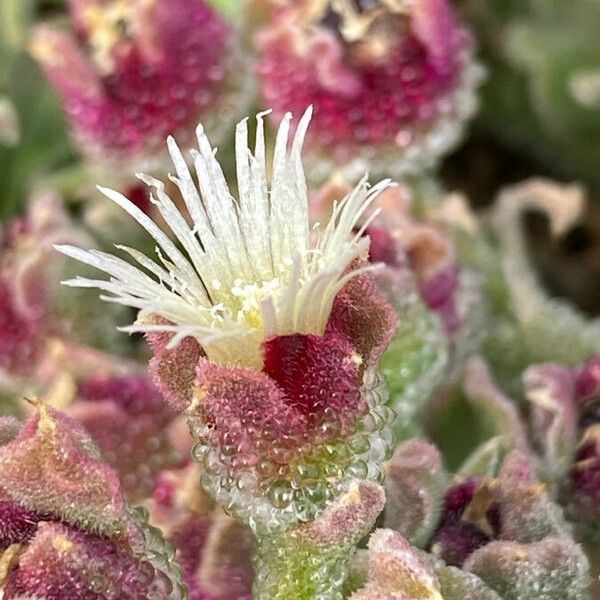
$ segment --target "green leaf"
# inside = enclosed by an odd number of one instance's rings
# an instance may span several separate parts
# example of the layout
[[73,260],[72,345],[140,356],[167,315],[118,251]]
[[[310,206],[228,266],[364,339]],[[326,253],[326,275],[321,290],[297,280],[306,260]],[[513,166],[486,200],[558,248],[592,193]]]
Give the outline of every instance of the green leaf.
[[68,129],[59,103],[53,91],[33,61],[26,54],[21,54],[16,59],[11,69],[10,77],[11,85],[7,93],[17,112],[21,130],[20,143],[15,147],[9,148],[0,146],[0,219],[6,219],[19,212],[26,201],[28,195],[40,179],[57,169],[73,162],[75,155],[69,140]]

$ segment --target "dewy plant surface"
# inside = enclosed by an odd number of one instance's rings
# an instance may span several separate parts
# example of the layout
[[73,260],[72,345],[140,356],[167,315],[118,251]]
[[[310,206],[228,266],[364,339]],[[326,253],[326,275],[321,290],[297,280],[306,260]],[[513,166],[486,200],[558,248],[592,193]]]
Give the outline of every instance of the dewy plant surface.
[[[597,0],[0,0],[0,396],[0,600],[592,600],[600,597],[600,371],[600,219],[598,178],[593,169],[600,91],[594,35],[600,28]],[[561,179],[570,173],[585,179],[575,184]],[[467,131],[480,103],[482,115]]]

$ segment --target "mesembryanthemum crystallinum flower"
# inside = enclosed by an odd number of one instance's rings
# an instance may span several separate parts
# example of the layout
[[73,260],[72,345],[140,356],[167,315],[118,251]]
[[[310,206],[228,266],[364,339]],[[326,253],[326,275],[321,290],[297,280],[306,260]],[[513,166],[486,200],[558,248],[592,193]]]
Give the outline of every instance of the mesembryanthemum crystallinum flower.
[[[301,119],[288,149],[291,114],[284,118],[276,138],[271,186],[267,184],[262,115],[259,115],[255,154],[248,149],[247,123],[243,120],[236,129],[236,154],[239,200],[232,199],[224,176],[201,126],[198,130],[199,151],[192,152],[199,190],[175,141],[167,142],[178,174],[171,179],[178,185],[191,220],[190,225],[165,193],[163,183],[146,176],[140,177],[154,188],[152,199],[183,250],[140,210],[115,191],[102,191],[134,217],[158,242],[156,263],[133,248],[119,247],[138,263],[138,267],[104,252],[59,246],[60,251],[110,274],[110,280],[72,279],[65,283],[77,287],[97,287],[107,293],[105,299],[140,309],[136,323],[123,330],[148,334],[155,355],[150,365],[160,389],[173,404],[186,412],[197,445],[192,453],[204,465],[202,484],[228,512],[249,523],[258,535],[260,566],[256,580],[256,597],[338,598],[351,548],[367,531],[381,508],[377,483],[383,478],[382,462],[392,449],[391,410],[384,405],[385,392],[376,364],[395,330],[396,316],[369,274],[377,267],[368,263],[369,239],[362,234],[370,221],[356,225],[378,193],[390,184],[386,180],[370,189],[365,179],[336,207],[326,227],[309,228],[306,184],[300,154],[311,113],[309,109]],[[358,522],[338,518],[326,551],[317,553],[323,522],[341,501],[357,507]],[[289,543],[293,534],[301,543]]]
[[173,560],[174,551],[147,522],[145,511],[129,508],[123,499],[117,475],[100,460],[97,448],[79,423],[37,401],[33,401],[36,410],[22,426],[15,420],[0,418],[0,562],[0,596],[6,600],[33,598],[37,600],[158,600],[187,598],[179,567]]
[[472,41],[468,32],[457,20],[447,0],[368,0],[301,0],[294,2],[282,2],[272,12],[270,23],[258,35],[260,80],[265,103],[274,107],[274,117],[281,117],[286,110],[298,110],[311,103],[315,106],[315,122],[308,138],[312,179],[323,179],[336,166],[352,178],[360,176],[367,168],[384,174],[418,174],[431,167],[458,142],[465,122],[475,113],[476,103],[475,91],[482,74],[472,57]]
[[43,25],[34,30],[30,50],[60,95],[81,148],[93,163],[108,166],[113,175],[126,164],[153,164],[162,157],[164,138],[170,134],[187,143],[193,136],[193,130],[200,117],[215,137],[222,136],[245,109],[250,97],[249,67],[240,47],[239,36],[229,22],[205,0],[70,0],[68,4],[74,32],[69,33],[51,25]]

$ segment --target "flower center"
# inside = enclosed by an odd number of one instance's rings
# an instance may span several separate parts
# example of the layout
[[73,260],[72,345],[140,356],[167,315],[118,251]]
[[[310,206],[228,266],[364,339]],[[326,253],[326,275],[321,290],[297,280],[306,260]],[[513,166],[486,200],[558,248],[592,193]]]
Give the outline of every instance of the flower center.
[[361,40],[369,31],[375,22],[383,18],[388,20],[390,15],[406,15],[410,10],[410,4],[405,0],[329,0],[322,2],[317,1],[309,16],[320,20],[322,24],[333,27],[341,36],[345,42],[351,43]]
[[231,294],[239,304],[236,320],[240,323],[245,323],[254,329],[261,330],[263,327],[263,315],[261,307],[261,302],[266,298],[270,296],[276,300],[282,288],[280,279],[276,277],[268,281],[264,281],[260,283],[243,283],[242,280],[236,280],[234,286],[231,290]]
[[124,40],[135,37],[136,32],[140,26],[140,21],[145,10],[153,4],[154,0],[115,0],[114,2],[101,6],[91,3],[82,13],[82,20],[88,32],[88,41],[95,61],[99,69],[106,74],[112,72],[114,68],[114,61],[112,55],[114,48]]

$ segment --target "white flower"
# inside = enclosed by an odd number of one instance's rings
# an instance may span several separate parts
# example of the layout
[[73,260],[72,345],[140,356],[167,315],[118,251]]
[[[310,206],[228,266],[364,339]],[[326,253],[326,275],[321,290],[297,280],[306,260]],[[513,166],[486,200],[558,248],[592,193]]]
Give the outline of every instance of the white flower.
[[[166,331],[174,333],[171,347],[188,335],[197,338],[210,359],[226,365],[237,365],[260,369],[262,364],[261,342],[269,336],[302,333],[323,334],[335,297],[348,280],[372,266],[362,267],[348,272],[348,265],[368,247],[369,240],[362,235],[370,219],[356,232],[357,224],[377,194],[390,184],[386,180],[370,189],[365,177],[348,197],[336,205],[328,225],[310,232],[307,189],[301,158],[302,145],[312,112],[310,107],[301,119],[289,151],[287,147],[291,116],[287,113],[280,126],[276,137],[271,188],[267,185],[263,121],[264,113],[257,116],[256,146],[253,156],[248,147],[247,119],[236,127],[236,159],[239,200],[232,198],[221,168],[201,126],[197,130],[199,151],[191,151],[199,185],[199,191],[182,154],[172,138],[168,138],[168,147],[178,175],[169,177],[179,188],[189,214],[191,226],[166,193],[162,182],[143,175],[137,176],[154,188],[152,199],[182,249],[144,213],[122,195],[112,190],[99,188],[102,192],[136,219],[156,241],[158,261],[154,261],[133,248],[115,245],[137,262],[136,267],[120,258],[98,250],[84,250],[70,246],[56,246],[59,251],[107,273],[110,280],[95,280],[78,277],[62,283],[75,287],[95,287],[109,293],[101,298],[140,309],[136,324],[121,329],[130,332]],[[146,317],[161,316],[169,324],[157,324]]]

